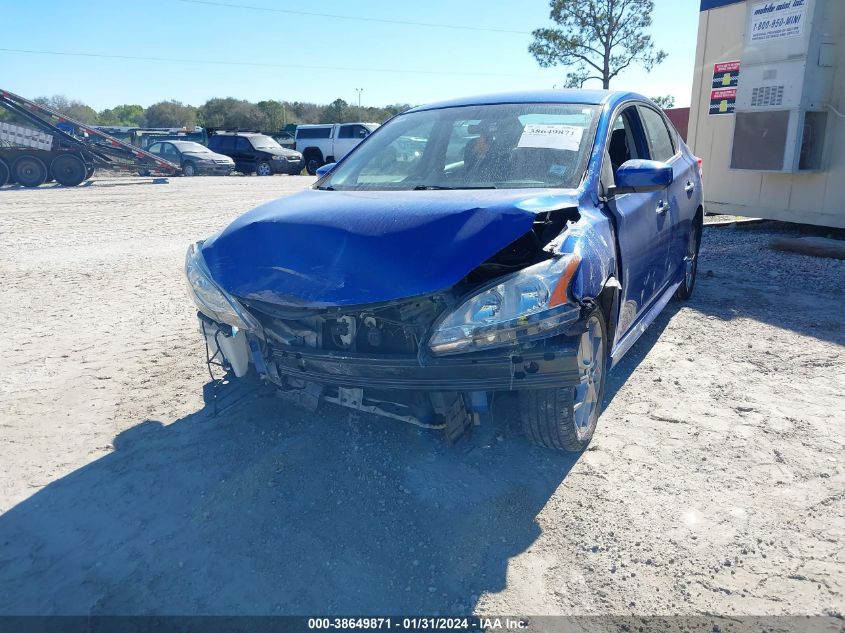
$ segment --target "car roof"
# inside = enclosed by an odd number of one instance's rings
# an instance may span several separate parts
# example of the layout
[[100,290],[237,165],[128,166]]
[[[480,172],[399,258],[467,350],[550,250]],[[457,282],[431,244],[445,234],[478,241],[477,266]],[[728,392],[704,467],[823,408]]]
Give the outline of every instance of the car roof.
[[301,124],[297,125],[297,129],[302,128],[309,128],[332,127],[335,125],[379,125],[378,123],[364,122],[360,122],[357,121],[353,122],[346,122],[335,124],[332,123],[328,124]]
[[463,106],[504,104],[511,103],[550,103],[596,105],[614,104],[629,98],[645,100],[640,94],[624,91],[572,89],[555,89],[498,93],[459,98],[418,106],[407,111],[411,112]]

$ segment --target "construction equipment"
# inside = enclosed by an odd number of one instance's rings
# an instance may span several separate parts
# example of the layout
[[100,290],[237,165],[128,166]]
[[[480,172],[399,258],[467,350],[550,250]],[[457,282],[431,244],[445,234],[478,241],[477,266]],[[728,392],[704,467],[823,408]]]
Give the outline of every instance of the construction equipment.
[[51,179],[64,186],[75,186],[91,177],[95,169],[117,171],[142,172],[159,175],[174,175],[180,173],[180,167],[130,144],[117,139],[94,127],[79,122],[51,109],[4,90],[0,89],[0,107],[17,117],[15,122],[0,122],[0,187],[13,182],[26,187],[36,187]]

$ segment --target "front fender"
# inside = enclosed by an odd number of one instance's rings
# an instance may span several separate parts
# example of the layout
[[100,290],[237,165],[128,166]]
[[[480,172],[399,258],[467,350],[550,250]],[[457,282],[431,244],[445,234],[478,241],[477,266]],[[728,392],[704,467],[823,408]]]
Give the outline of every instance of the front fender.
[[580,256],[581,262],[570,287],[571,296],[580,302],[597,299],[610,277],[617,277],[617,250],[615,244],[615,237],[611,221],[600,209],[591,207],[587,209],[579,208],[580,217],[577,222],[570,224],[558,240],[551,245],[553,252],[560,253],[573,253]]

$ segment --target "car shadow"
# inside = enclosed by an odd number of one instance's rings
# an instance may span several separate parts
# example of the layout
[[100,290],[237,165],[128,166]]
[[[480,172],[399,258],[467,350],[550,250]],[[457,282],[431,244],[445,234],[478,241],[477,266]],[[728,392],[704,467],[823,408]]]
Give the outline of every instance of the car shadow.
[[536,540],[540,532],[535,518],[578,458],[532,447],[513,429],[512,420],[503,415],[489,432],[468,437],[449,447],[439,433],[327,406],[312,414],[292,407],[267,391],[238,384],[222,387],[217,416],[211,402],[193,414],[168,423],[147,419],[119,434],[110,453],[57,480],[0,516],[0,614],[300,614],[469,612],[482,592],[503,590],[508,561]]

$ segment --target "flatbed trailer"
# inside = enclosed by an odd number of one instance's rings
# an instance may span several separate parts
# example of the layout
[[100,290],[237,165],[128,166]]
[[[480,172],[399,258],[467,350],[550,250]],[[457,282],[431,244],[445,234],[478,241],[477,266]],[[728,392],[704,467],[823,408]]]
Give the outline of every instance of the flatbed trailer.
[[54,180],[63,186],[75,186],[91,177],[95,169],[116,171],[141,172],[158,175],[177,175],[182,170],[179,166],[132,145],[119,140],[94,127],[74,120],[56,111],[4,90],[0,89],[0,107],[16,116],[17,121],[23,121],[50,137],[49,143],[34,143],[0,140],[0,187],[13,182],[26,187],[37,187],[49,180]]

